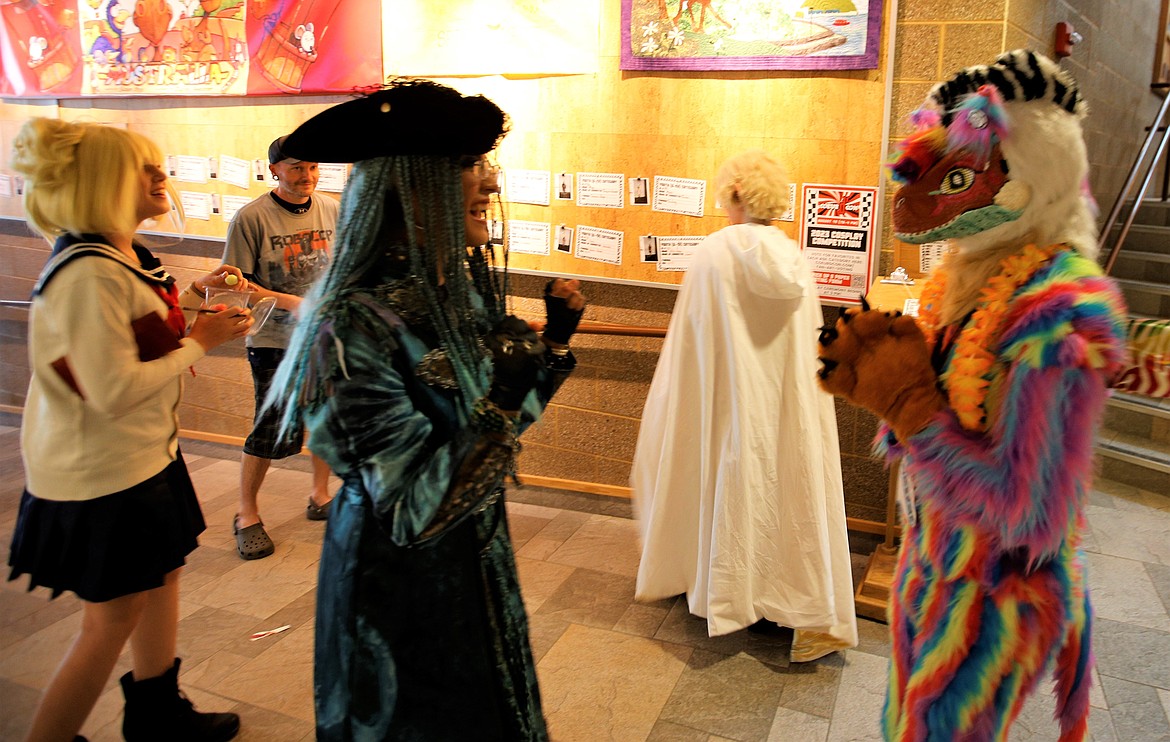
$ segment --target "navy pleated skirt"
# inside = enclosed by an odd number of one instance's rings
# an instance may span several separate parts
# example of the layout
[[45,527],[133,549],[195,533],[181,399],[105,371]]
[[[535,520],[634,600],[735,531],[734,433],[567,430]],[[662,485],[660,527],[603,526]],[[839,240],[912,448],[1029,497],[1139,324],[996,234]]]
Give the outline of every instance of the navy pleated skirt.
[[186,557],[198,546],[197,538],[205,529],[205,522],[181,452],[163,471],[125,490],[86,501],[62,501],[39,498],[24,490],[9,556],[10,581],[26,574],[30,576],[29,590],[39,586],[50,588],[53,598],[69,590],[88,602],[101,602],[162,586],[166,574],[184,565]]

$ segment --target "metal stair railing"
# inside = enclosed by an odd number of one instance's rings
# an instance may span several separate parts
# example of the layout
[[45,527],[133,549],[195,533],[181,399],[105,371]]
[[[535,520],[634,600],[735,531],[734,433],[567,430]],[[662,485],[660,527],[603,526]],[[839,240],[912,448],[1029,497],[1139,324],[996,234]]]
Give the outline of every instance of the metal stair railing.
[[[1124,242],[1140,208],[1157,164],[1161,161],[1170,137],[1170,128],[1163,124],[1170,106],[1170,94],[1166,94],[1163,101],[1121,190],[1100,232],[1099,249],[1106,257],[1103,267],[1105,274],[1110,274],[1119,251]],[[1123,209],[1152,144],[1159,133],[1162,137],[1158,140],[1156,154],[1146,167],[1140,187],[1135,196],[1115,241],[1109,246],[1110,236]],[[1170,176],[1170,167],[1167,167],[1163,181],[1163,200],[1167,197],[1167,180]],[[1155,89],[1170,90],[1170,83],[1155,83],[1150,86]]]

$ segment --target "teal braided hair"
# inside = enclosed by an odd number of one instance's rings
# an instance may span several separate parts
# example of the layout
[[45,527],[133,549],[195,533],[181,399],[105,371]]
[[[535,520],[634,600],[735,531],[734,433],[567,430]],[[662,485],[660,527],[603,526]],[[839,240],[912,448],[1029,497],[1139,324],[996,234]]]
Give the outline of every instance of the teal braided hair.
[[[331,263],[306,296],[283,363],[279,367],[264,407],[282,407],[282,431],[295,424],[305,406],[320,396],[324,369],[316,368],[321,335],[332,331],[333,322],[347,311],[348,296],[387,279],[385,257],[391,253],[406,253],[409,273],[423,299],[441,345],[450,360],[465,410],[470,411],[476,399],[486,393],[485,359],[479,337],[505,314],[507,274],[501,281],[489,246],[467,248],[463,218],[462,172],[458,157],[427,155],[397,155],[358,161],[354,166],[342,198]],[[483,297],[483,310],[473,303],[474,292]],[[440,301],[440,270],[447,297]],[[393,223],[401,213],[404,224]]]

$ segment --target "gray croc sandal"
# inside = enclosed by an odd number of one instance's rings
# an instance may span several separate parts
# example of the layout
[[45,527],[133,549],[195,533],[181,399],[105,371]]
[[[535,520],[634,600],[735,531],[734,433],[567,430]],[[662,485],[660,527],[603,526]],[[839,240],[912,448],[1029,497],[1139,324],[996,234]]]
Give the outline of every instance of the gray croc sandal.
[[238,553],[243,560],[251,560],[264,558],[274,553],[274,544],[265,529],[262,521],[244,528],[238,528],[238,515],[233,521],[233,529],[236,540]]
[[306,509],[306,519],[312,521],[323,521],[329,519],[330,508],[332,500],[320,506],[315,504],[310,496]]

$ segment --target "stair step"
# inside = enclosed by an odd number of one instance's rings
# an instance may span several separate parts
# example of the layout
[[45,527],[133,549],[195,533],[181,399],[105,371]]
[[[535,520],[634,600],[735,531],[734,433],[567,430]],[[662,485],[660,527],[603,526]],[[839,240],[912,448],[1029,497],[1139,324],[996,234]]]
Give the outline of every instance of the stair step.
[[1153,492],[1170,496],[1170,460],[1150,459],[1147,450],[1139,446],[1131,446],[1124,441],[1116,440],[1105,442],[1099,440],[1095,449],[1100,461],[1099,472],[1100,476]]
[[1170,400],[1156,399],[1114,391],[1107,403],[1104,427],[1098,433],[1095,449],[1101,460],[1101,475],[1113,480],[1170,496],[1170,442],[1166,434],[1170,413]]
[[1165,263],[1170,263],[1170,253],[1164,253],[1148,251],[1134,250],[1123,249],[1118,254],[1117,260],[1138,260],[1150,262]]
[[1170,474],[1170,448],[1164,444],[1160,445],[1140,436],[1103,429],[1098,435],[1097,448],[1102,454],[1136,463],[1152,470]]
[[1097,439],[1095,450],[1100,462],[1099,471],[1102,476],[1150,491],[1170,496],[1170,451],[1150,449],[1150,441],[1142,437],[1102,430]]
[[[1136,218],[1136,223],[1151,225],[1165,225],[1170,224],[1170,201],[1164,201],[1160,199],[1143,199],[1142,203]],[[1132,201],[1125,205],[1122,215],[1128,214],[1128,210],[1132,207]]]
[[[1126,235],[1126,239],[1121,252],[1128,250],[1141,250],[1158,253],[1165,253],[1170,252],[1170,226],[1164,226],[1134,223]],[[1112,237],[1118,232],[1120,226],[1113,229]],[[1113,244],[1111,239],[1109,244]]]
[[1165,284],[1170,283],[1170,253],[1163,253],[1126,248],[1120,250],[1111,271],[1111,276],[1118,280],[1142,281],[1157,284]]
[[1170,420],[1170,399],[1154,399],[1149,397],[1113,390],[1107,403],[1109,407],[1128,410],[1144,414],[1156,418]]
[[1131,279],[1117,278],[1116,282],[1120,285],[1123,290],[1128,290],[1142,293],[1153,294],[1164,296],[1170,296],[1170,285],[1161,283]]

